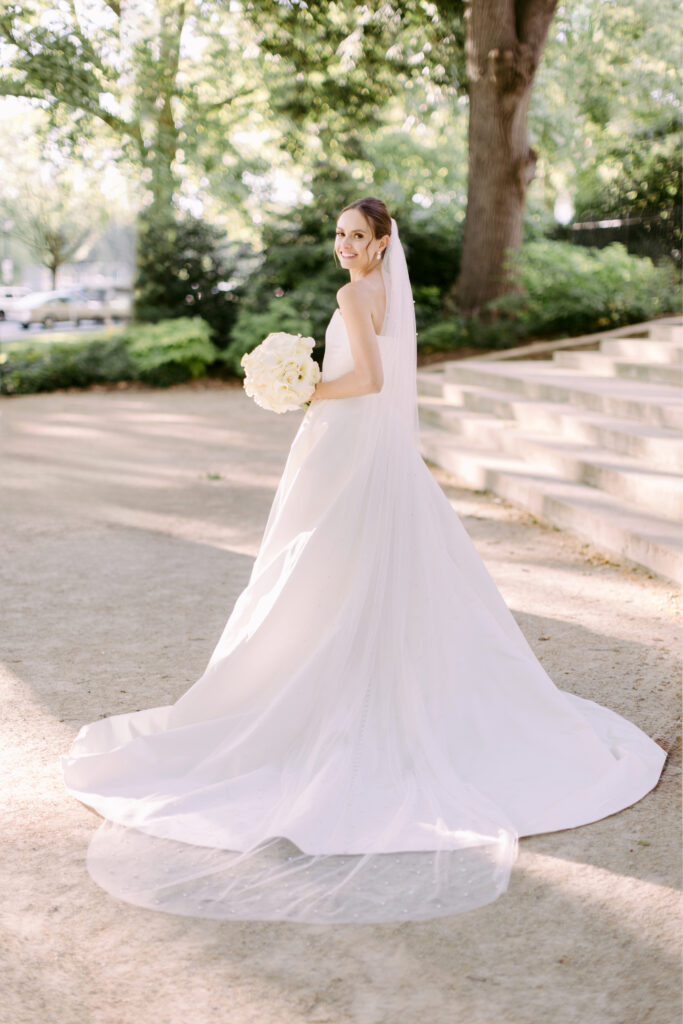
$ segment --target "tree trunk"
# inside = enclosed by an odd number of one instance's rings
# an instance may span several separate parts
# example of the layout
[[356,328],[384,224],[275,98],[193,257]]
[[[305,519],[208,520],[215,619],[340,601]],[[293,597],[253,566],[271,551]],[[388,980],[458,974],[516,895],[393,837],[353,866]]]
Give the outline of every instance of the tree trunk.
[[186,17],[186,0],[161,0],[158,5],[159,24],[158,28],[159,52],[157,59],[151,58],[145,74],[141,76],[145,86],[140,92],[140,121],[154,130],[151,139],[146,142],[142,131],[139,141],[143,178],[148,183],[137,219],[133,312],[135,319],[148,319],[151,298],[148,286],[149,270],[175,233],[176,221],[174,193],[179,183],[173,168],[179,133],[174,118],[172,106],[179,66],[181,37]]
[[522,239],[523,217],[527,187],[535,174],[536,154],[527,143],[527,115],[533,82],[557,0],[470,0],[467,12],[467,34],[469,114],[468,200],[460,275],[447,298],[447,307],[474,314],[489,301],[511,288],[504,266],[506,250],[519,248]]

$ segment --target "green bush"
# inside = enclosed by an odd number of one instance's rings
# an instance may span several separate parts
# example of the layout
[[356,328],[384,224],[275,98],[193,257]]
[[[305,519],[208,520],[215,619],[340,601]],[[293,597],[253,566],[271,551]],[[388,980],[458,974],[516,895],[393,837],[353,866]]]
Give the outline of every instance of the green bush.
[[218,351],[210,340],[211,329],[208,323],[199,317],[186,317],[161,321],[155,324],[135,324],[128,328],[124,335],[135,378],[154,386],[166,386],[202,376],[216,359]]
[[576,335],[604,330],[652,318],[675,310],[679,305],[677,274],[672,264],[656,266],[650,259],[631,255],[621,243],[614,243],[604,248],[586,248],[566,242],[545,240],[528,243],[510,257],[508,264],[520,288],[519,292],[506,295],[489,305],[489,314],[514,324],[517,335]]
[[139,239],[137,273],[135,289],[135,321],[155,323],[174,318],[200,317],[212,327],[211,340],[221,349],[227,345],[238,308],[239,288],[233,287],[237,266],[246,253],[246,246],[229,242],[221,229],[188,214],[177,220],[173,215],[161,217],[147,210],[138,220]]
[[[244,377],[244,370],[240,362],[242,356],[258,345],[268,334],[282,331],[307,336],[314,337],[314,326],[310,318],[303,317],[293,298],[289,296],[270,300],[264,312],[252,312],[245,310],[241,312],[233,329],[231,343],[225,351],[219,354],[218,358],[233,375]],[[320,350],[320,338],[316,338],[316,347]],[[318,354],[314,351],[314,357]]]
[[519,289],[492,302],[480,317],[451,316],[418,328],[418,348],[425,353],[471,346],[491,349],[511,347],[528,338],[570,336],[597,332],[652,318],[680,308],[678,275],[672,264],[656,265],[649,259],[631,255],[619,242],[603,248],[586,248],[562,241],[530,241],[509,257],[508,264]]
[[153,386],[166,386],[202,376],[215,361],[218,353],[209,338],[211,327],[199,317],[174,319],[154,324],[133,325],[113,335],[102,337],[97,335],[67,342],[10,345],[0,356],[0,394],[24,394],[70,387],[87,387],[93,384],[137,380]]
[[133,379],[134,369],[127,346],[121,334],[112,337],[92,339],[83,342],[59,343],[33,348],[23,347],[0,354],[0,393],[8,395],[33,393],[71,387],[85,387],[95,383],[103,383]]
[[419,352],[426,354],[435,352],[452,350],[464,347],[479,347],[487,349],[511,347],[518,341],[520,334],[515,324],[506,323],[504,320],[487,322],[474,317],[464,317],[455,315],[446,320],[441,320],[418,331],[417,343]]

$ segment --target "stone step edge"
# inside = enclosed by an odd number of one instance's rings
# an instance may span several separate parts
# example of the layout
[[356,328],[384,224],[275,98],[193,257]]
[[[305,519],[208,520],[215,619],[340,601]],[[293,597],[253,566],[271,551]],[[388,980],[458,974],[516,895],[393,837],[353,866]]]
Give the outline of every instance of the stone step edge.
[[541,466],[565,480],[584,485],[631,505],[646,513],[676,524],[681,522],[683,515],[683,477],[676,472],[647,466],[619,453],[584,445],[554,443],[546,437],[526,433],[503,439],[504,451],[521,457],[530,468]]
[[[502,364],[490,363],[484,364],[469,358],[448,363],[442,367],[436,366],[431,367],[433,380],[439,373],[444,380],[454,382],[459,370],[472,371],[478,375],[492,380],[501,379],[518,384],[530,383],[565,388],[569,390],[587,391],[593,394],[602,392],[606,383],[618,386],[635,385],[642,389],[656,389],[655,393],[643,394],[641,401],[660,402],[663,397],[674,403],[680,402],[682,388],[675,384],[648,381],[621,376],[607,376],[582,373],[579,368],[561,366],[555,360],[535,361],[531,363]],[[622,397],[614,387],[614,394],[608,397]],[[430,372],[424,368],[421,373]]]
[[[625,495],[620,496],[649,509],[653,490],[668,487],[674,495],[683,469],[683,445],[679,440],[639,439],[633,434],[629,435],[638,443],[635,451],[622,451],[634,446],[624,442],[625,434],[599,427],[598,436],[591,440],[571,437],[559,437],[542,429],[524,428],[514,421],[498,419],[473,419],[459,410],[446,411],[422,406],[419,410],[420,422],[428,429],[441,431],[445,439],[457,440],[459,445],[473,443],[477,448],[509,454],[525,462],[529,470],[533,470],[537,460],[569,461],[572,471],[584,475],[619,474],[626,488],[632,488],[636,480],[642,481],[644,499],[640,502]],[[557,468],[558,478],[570,471]],[[473,421],[476,434],[467,428]],[[601,484],[591,482],[590,486],[601,489]],[[676,500],[673,496],[672,507],[676,508]],[[610,487],[604,487],[607,492],[614,493]]]
[[[446,404],[432,407],[425,406],[420,401],[417,408],[423,407],[427,415],[435,410],[451,413],[463,413],[462,418],[473,419],[483,425],[488,425],[501,430],[508,430],[518,439],[536,447],[542,447],[554,453],[625,473],[633,472],[645,477],[651,476],[653,481],[672,484],[683,488],[683,478],[675,472],[644,465],[642,461],[628,455],[595,445],[569,438],[565,439],[542,431],[530,430],[520,426],[517,421]],[[448,435],[449,428],[429,420],[427,426],[431,429],[437,429]]]
[[[461,407],[449,407],[443,402],[419,406],[420,422],[428,429],[439,430],[447,437],[458,438],[458,443],[474,443],[519,458],[532,471],[537,468],[550,472],[558,478],[585,485],[630,503],[647,513],[660,514],[669,521],[679,521],[683,512],[683,444],[675,440],[676,450],[669,450],[672,442],[668,441],[669,453],[657,459],[644,453],[630,455],[600,442],[560,436],[555,432],[523,426],[517,421],[475,413]],[[445,413],[447,419],[439,419]]]
[[[437,390],[442,383],[458,387],[467,386],[498,391],[510,397],[533,400],[560,405],[567,405],[640,423],[667,424],[663,429],[680,430],[683,426],[683,408],[680,388],[659,384],[654,385],[625,378],[583,378],[574,374],[569,378],[545,373],[543,380],[536,376],[526,377],[519,373],[500,372],[469,361],[454,364],[452,372],[420,379],[417,386],[424,390],[430,387]],[[625,394],[613,384],[630,386],[632,392]],[[632,393],[635,387],[640,394]],[[619,411],[605,412],[611,408]]]
[[[623,501],[609,500],[604,493],[582,484],[561,481],[552,476],[530,473],[528,464],[509,458],[502,458],[489,450],[451,449],[452,459],[443,459],[444,439],[442,431],[430,431],[423,428],[421,432],[421,449],[423,456],[472,486],[492,491],[549,523],[572,532],[611,554],[679,582],[683,582],[683,554],[679,533],[670,522],[646,513]],[[482,465],[489,457],[508,465]],[[470,462],[469,470],[456,465],[457,460]],[[479,481],[473,482],[473,468],[478,471]]]
[[543,358],[546,353],[565,350],[595,349],[601,340],[615,338],[633,339],[651,330],[656,331],[662,327],[667,328],[683,326],[683,321],[678,313],[653,320],[626,325],[599,332],[567,338],[545,341],[532,342],[516,347],[488,352],[471,358],[481,362],[500,360],[510,362],[520,359],[531,358]]
[[565,355],[590,356],[596,355],[611,359],[628,359],[635,362],[647,362],[651,365],[680,367],[683,362],[683,342],[674,342],[650,339],[627,339],[617,338],[604,340],[599,350],[586,352],[558,352],[553,354],[553,359],[562,362]]
[[676,388],[683,384],[683,365],[663,362],[655,363],[611,356],[598,352],[590,352],[588,356],[601,362],[585,364],[580,360],[588,354],[584,353],[558,353],[552,365],[564,369],[574,369],[592,378],[641,381]]
[[[555,402],[544,399],[487,388],[447,381],[448,386],[465,390],[491,400],[512,405],[533,405],[540,411],[555,417],[565,417],[641,438],[648,437],[654,440],[659,440],[679,442],[683,440],[681,432],[672,427],[663,427],[643,421],[616,416],[567,402]],[[499,419],[501,423],[514,424],[516,429],[523,429],[515,417],[504,417],[463,406],[457,405],[440,396],[418,394],[418,409],[422,406],[426,409],[430,408],[491,419]]]
[[[581,369],[585,360],[586,369],[596,364],[601,364],[607,369],[613,367],[627,367],[646,368],[655,370],[668,369],[680,374],[683,381],[683,370],[678,363],[651,360],[646,357],[639,359],[634,356],[600,351],[582,352],[558,352],[553,356],[553,360],[548,362],[550,366],[559,366],[563,368],[574,368]],[[683,346],[678,346],[679,351]]]
[[449,451],[455,455],[476,458],[484,463],[488,462],[497,463],[493,468],[519,475],[535,482],[554,487],[558,493],[562,493],[567,496],[575,495],[584,499],[591,505],[606,508],[624,517],[637,522],[640,527],[646,522],[666,534],[675,533],[678,525],[653,513],[647,513],[623,499],[618,499],[588,485],[573,481],[568,481],[545,471],[538,471],[521,457],[470,442],[466,446],[459,443],[445,431],[430,427],[421,427],[421,441],[435,444]]
[[[575,368],[563,367],[551,360],[542,362],[546,369],[543,375],[535,373],[526,377],[516,364],[512,373],[508,364],[483,364],[469,358],[418,369],[416,376],[418,389],[420,385],[433,387],[445,383],[457,386],[484,389],[531,400],[551,401],[551,399],[538,399],[523,390],[524,382],[559,388],[592,396],[604,394],[608,399],[626,401],[637,401],[644,405],[660,405],[663,399],[672,406],[678,406],[681,401],[681,387],[658,382],[654,383],[632,378],[582,374]],[[604,387],[605,383],[620,385],[636,385],[644,393],[639,396],[624,396],[616,387],[606,392]],[[458,381],[458,372],[463,370],[472,371],[481,379],[475,382]],[[501,380],[513,384],[513,389],[497,383]],[[533,364],[536,369],[542,361],[538,361]]]

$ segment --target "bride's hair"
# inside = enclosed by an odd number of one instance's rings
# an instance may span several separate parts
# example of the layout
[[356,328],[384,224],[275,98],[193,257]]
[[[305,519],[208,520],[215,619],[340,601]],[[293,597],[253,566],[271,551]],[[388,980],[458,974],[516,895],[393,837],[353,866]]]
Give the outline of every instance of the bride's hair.
[[[380,238],[391,234],[391,216],[385,204],[382,200],[372,197],[366,197],[355,201],[344,208],[341,212],[357,208],[363,215],[371,226],[375,238]],[[386,250],[382,250],[382,260]]]

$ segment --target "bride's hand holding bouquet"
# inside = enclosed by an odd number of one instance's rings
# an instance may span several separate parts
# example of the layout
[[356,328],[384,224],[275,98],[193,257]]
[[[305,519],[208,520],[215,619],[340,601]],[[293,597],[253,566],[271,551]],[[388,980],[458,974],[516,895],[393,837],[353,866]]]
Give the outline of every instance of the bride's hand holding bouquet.
[[241,357],[241,364],[245,371],[244,390],[261,407],[277,413],[281,413],[298,408],[313,399],[316,386],[321,377],[320,368],[311,355],[315,343],[313,338],[281,332],[270,333],[255,349]]

